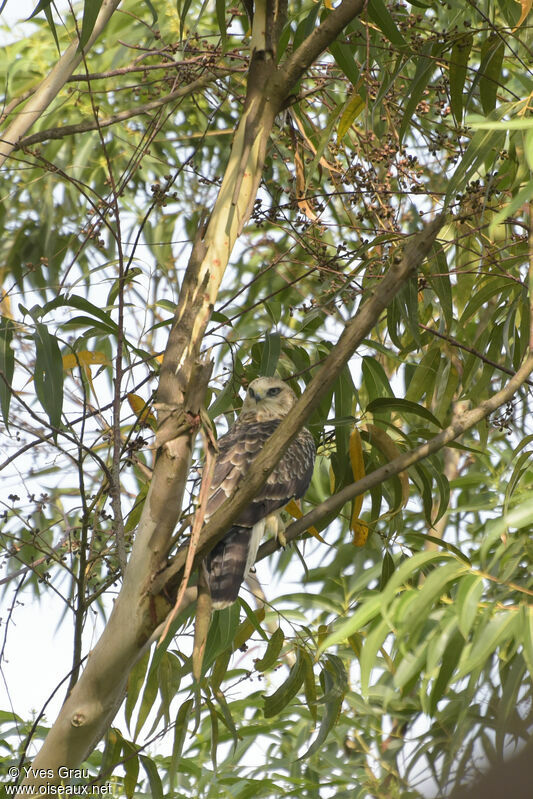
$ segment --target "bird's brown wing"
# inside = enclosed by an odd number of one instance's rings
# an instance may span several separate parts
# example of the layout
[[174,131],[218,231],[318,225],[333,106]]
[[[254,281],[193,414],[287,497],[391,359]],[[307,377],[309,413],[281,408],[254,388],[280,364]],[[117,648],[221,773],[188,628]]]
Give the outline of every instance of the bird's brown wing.
[[[217,543],[206,559],[207,571],[214,608],[223,608],[235,601],[245,576],[246,564],[250,557],[254,559],[262,529],[259,524],[265,517],[285,506],[290,499],[303,496],[311,479],[316,451],[313,439],[309,431],[303,429],[290,446],[258,494],[243,511],[225,537]],[[206,515],[210,516],[233,492],[240,481],[244,480],[252,462],[279,424],[280,420],[261,422],[240,419],[219,441],[219,453],[216,461]],[[259,537],[254,534],[254,525],[258,525]],[[255,552],[250,553],[250,546],[255,547]]]

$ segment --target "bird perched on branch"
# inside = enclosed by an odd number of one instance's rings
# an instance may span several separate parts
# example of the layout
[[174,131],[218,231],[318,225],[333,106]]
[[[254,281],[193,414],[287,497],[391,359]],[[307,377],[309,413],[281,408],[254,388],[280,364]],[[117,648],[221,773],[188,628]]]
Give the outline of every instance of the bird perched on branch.
[[[291,444],[257,495],[244,510],[224,538],[215,546],[206,559],[207,575],[214,609],[222,609],[235,601],[242,583],[253,566],[261,538],[265,532],[273,532],[282,539],[282,524],[279,512],[293,498],[298,499],[305,494],[312,476],[316,452],[313,438],[305,427]],[[296,396],[290,387],[280,379],[272,377],[259,377],[250,383],[239,417],[229,431],[218,440],[219,452],[216,460],[206,512],[206,521],[246,477],[251,464],[296,401]]]

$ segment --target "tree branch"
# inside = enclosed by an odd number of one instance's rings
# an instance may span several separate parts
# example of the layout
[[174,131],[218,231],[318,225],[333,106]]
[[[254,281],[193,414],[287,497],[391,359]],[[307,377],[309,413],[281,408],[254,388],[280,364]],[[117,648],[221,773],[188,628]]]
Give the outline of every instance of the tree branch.
[[31,146],[37,143],[50,140],[57,140],[72,135],[105,128],[143,114],[146,114],[160,107],[204,88],[217,79],[212,75],[205,75],[163,97],[133,108],[99,120],[89,120],[75,124],[43,130],[21,139],[16,145],[15,150]]
[[[416,271],[430,251],[445,218],[440,216],[413,237],[405,247],[402,257],[394,260],[375,292],[364,302],[354,317],[346,326],[337,343],[301,396],[270,438],[260,454],[254,461],[247,475],[247,480],[239,485],[233,495],[209,520],[203,529],[198,545],[197,560],[203,557],[224,535],[239,514],[260,489],[304,424],[349,360],[358,346],[378,321],[381,314],[408,278]],[[178,552],[172,563],[155,578],[150,590],[154,595],[175,585],[181,578],[185,556],[185,552]]]
[[119,4],[121,0],[103,0],[92,33],[87,42],[83,52],[78,49],[79,41],[77,37],[73,41],[51,71],[41,83],[22,111],[0,137],[0,167],[4,163],[24,135],[44,112],[57,95],[68,79],[105,28],[109,20]]
[[[357,481],[348,485],[287,527],[285,534],[287,541],[293,540],[326,516],[342,508],[344,504],[427,457],[458,438],[511,399],[533,371],[533,353],[530,353],[520,368],[504,388],[472,410],[456,414],[449,425],[436,436],[418,447],[403,454]],[[276,541],[270,540],[261,545],[256,561],[260,560],[276,551],[279,547]]]
[[365,7],[367,0],[343,0],[340,5],[328,14],[319,26],[314,29],[284,63],[279,70],[279,79],[291,87],[300,79],[306,70],[318,57],[337,37],[349,23],[359,15]]

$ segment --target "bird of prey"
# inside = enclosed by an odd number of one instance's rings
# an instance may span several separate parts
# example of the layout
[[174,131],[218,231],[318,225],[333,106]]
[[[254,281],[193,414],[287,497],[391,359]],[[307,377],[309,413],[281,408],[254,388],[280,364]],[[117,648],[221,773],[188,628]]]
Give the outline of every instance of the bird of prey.
[[[236,600],[242,583],[253,566],[261,538],[266,531],[275,531],[279,536],[279,511],[293,498],[298,499],[305,494],[312,476],[316,451],[313,438],[305,427],[291,444],[258,494],[243,511],[223,539],[217,543],[206,559],[207,575],[214,609],[220,609],[232,604]],[[229,431],[218,440],[219,451],[216,460],[206,513],[206,521],[246,477],[251,464],[296,400],[295,394],[286,383],[276,377],[259,377],[250,383],[239,417]]]

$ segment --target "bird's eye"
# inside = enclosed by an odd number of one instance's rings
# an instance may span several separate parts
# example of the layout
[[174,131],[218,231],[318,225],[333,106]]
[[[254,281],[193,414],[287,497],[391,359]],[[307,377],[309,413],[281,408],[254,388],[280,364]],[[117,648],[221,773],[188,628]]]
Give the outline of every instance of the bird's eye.
[[273,387],[267,390],[267,396],[272,397],[277,396],[281,391],[281,387]]
[[249,395],[252,399],[255,399],[256,397],[254,390],[250,387],[248,391]]

